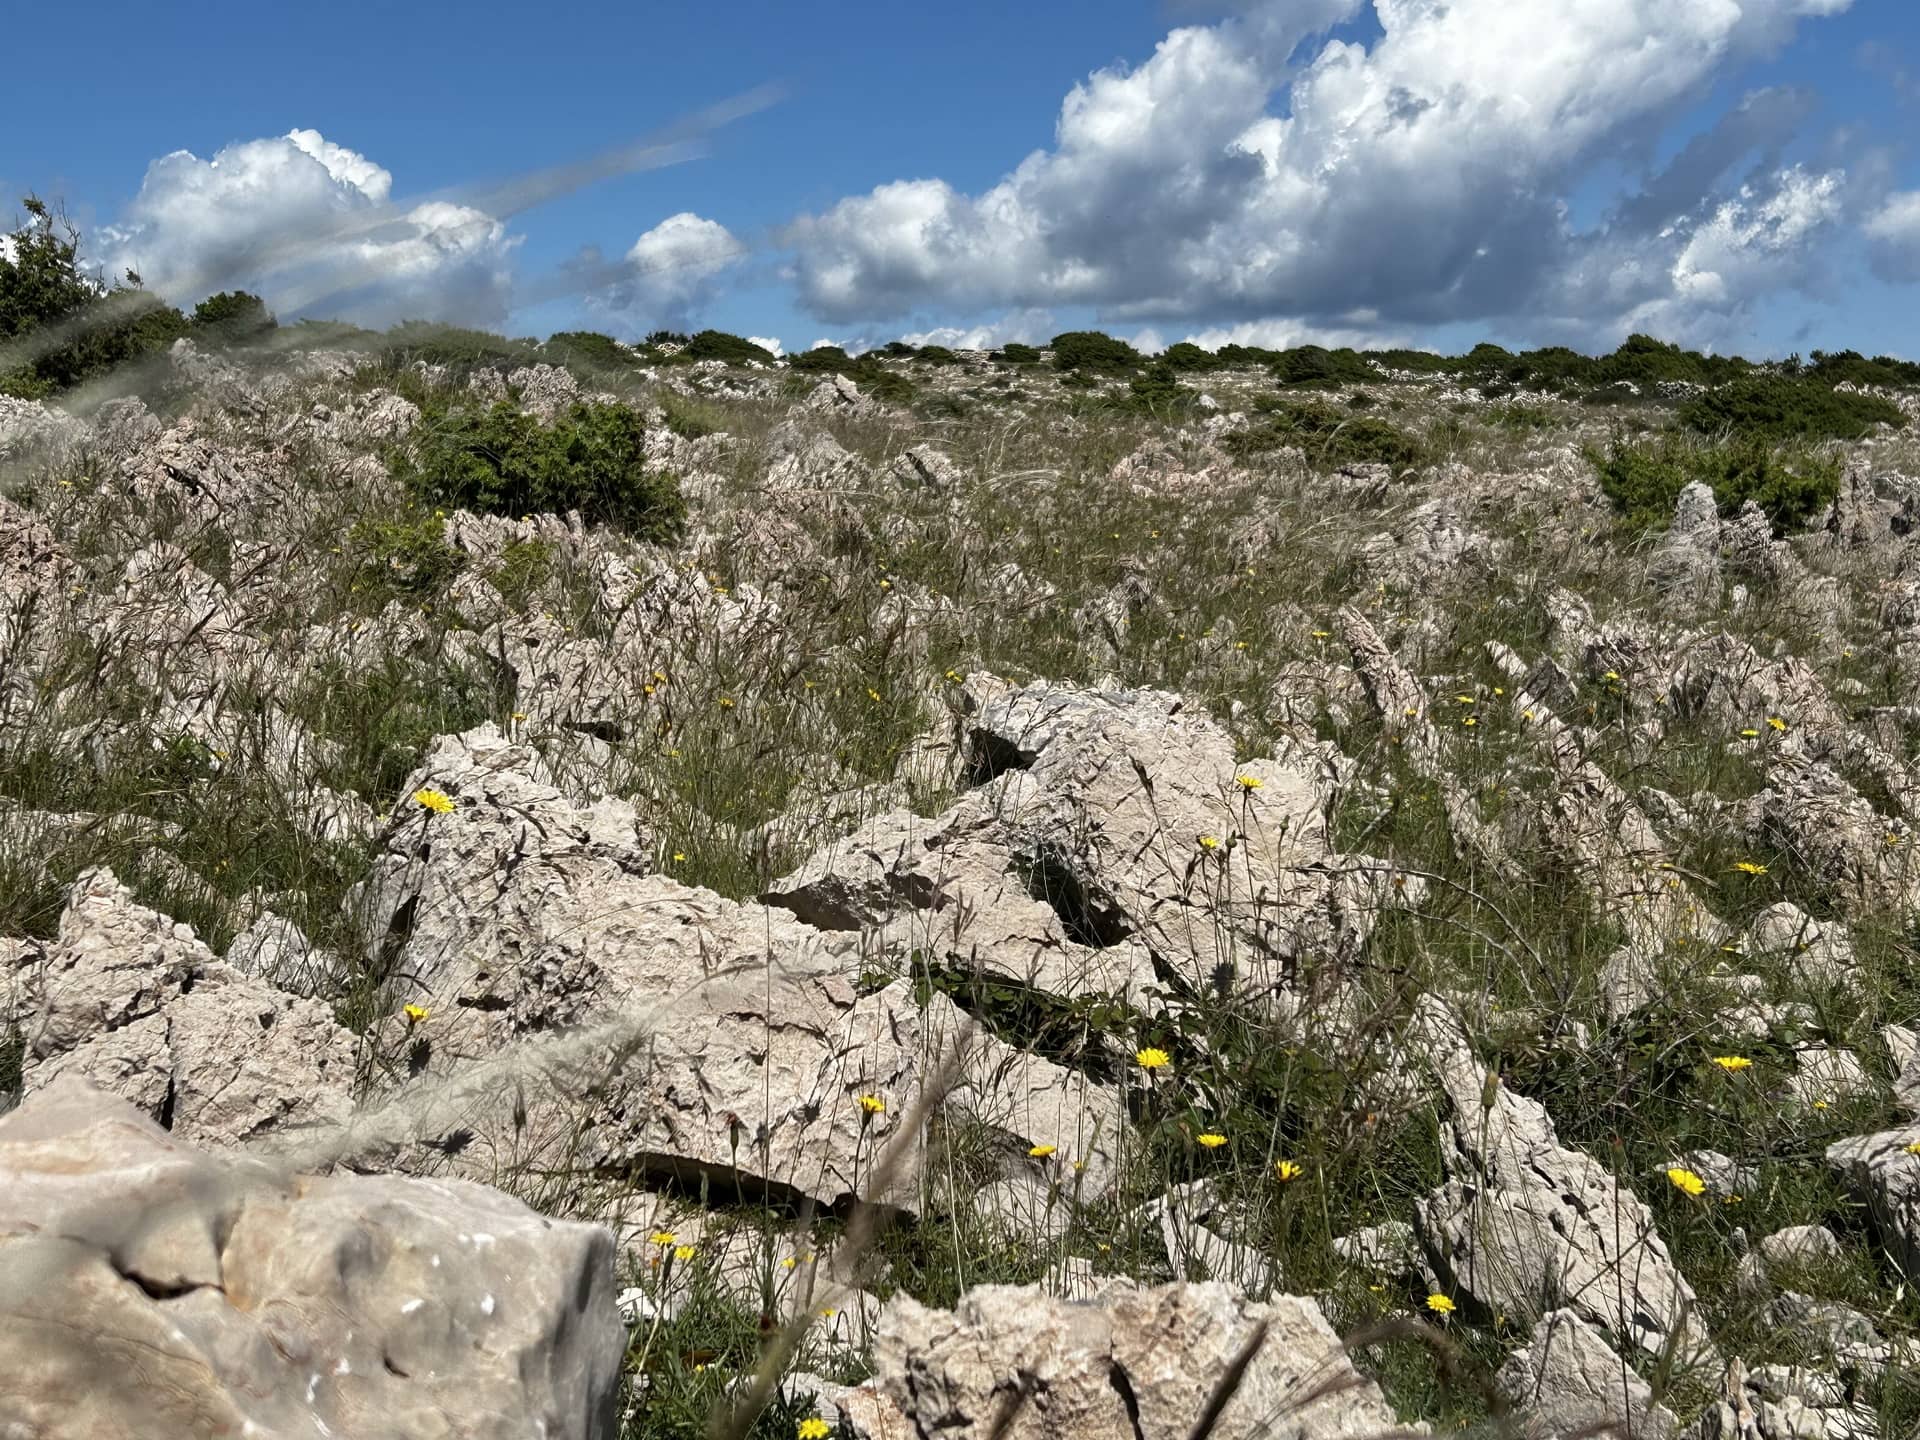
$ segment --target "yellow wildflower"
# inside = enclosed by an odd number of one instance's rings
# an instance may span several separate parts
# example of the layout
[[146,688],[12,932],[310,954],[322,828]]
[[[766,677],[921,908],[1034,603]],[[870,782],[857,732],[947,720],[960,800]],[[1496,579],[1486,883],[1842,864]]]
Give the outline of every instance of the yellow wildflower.
[[1752,876],[1765,876],[1768,872],[1768,867],[1763,864],[1745,860],[1735,863],[1732,870]]
[[674,1254],[675,1259],[683,1262],[692,1260],[696,1253],[696,1246],[683,1244],[675,1247]]
[[877,1095],[860,1095],[857,1102],[862,1110],[868,1115],[877,1115],[884,1112],[886,1107],[883,1099]]
[[825,1420],[817,1416],[802,1419],[797,1426],[797,1440],[826,1440],[831,1433],[831,1428]]
[[1303,1166],[1291,1160],[1280,1160],[1275,1163],[1275,1174],[1279,1181],[1287,1183],[1299,1178],[1304,1172]]
[[717,702],[719,707],[723,710],[731,710],[737,707],[734,699],[728,696],[721,696]]
[[1210,835],[1203,835],[1199,837],[1198,843],[1202,848],[1210,851],[1218,849],[1220,843],[1217,837]]
[[1227,1137],[1218,1133],[1209,1132],[1197,1136],[1197,1143],[1208,1149],[1215,1149],[1227,1144]]
[[438,789],[423,788],[415,792],[412,798],[424,809],[437,814],[444,814],[453,811],[455,806],[451,798]]
[[1047,1158],[1056,1153],[1057,1147],[1050,1144],[1036,1144],[1029,1149],[1029,1156],[1033,1158]]
[[1425,1302],[1426,1308],[1431,1312],[1438,1315],[1445,1316],[1454,1313],[1457,1307],[1454,1301],[1444,1294],[1435,1293],[1429,1295]]
[[1920,1156],[1920,1139],[1907,1144],[1903,1148],[1905,1153],[1911,1155]]
[[677,1244],[677,1238],[673,1232],[658,1230],[650,1234],[650,1242],[658,1246],[671,1247]]
[[1147,1047],[1136,1051],[1135,1061],[1141,1068],[1150,1071],[1166,1067],[1170,1062],[1169,1056],[1164,1050],[1154,1047]]
[[1260,777],[1244,774],[1236,776],[1236,781],[1243,790],[1250,791],[1260,789],[1263,783]]
[[1752,739],[1757,738],[1760,732],[1756,729],[1750,728],[1743,728],[1739,733],[1742,738]]
[[410,1003],[404,1006],[403,1013],[409,1024],[417,1024],[424,1023],[429,1017],[429,1010],[425,1007],[414,1003]]
[[1752,1059],[1742,1056],[1726,1055],[1712,1057],[1712,1062],[1726,1072],[1736,1072],[1752,1067]]
[[1705,1192],[1706,1183],[1699,1175],[1688,1169],[1680,1167],[1671,1167],[1666,1171],[1667,1177],[1673,1186],[1690,1196],[1697,1197]]

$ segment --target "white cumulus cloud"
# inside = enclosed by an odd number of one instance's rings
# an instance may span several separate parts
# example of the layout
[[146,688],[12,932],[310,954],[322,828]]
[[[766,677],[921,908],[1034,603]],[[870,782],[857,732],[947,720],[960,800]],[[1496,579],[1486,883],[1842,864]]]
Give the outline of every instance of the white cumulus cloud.
[[1868,219],[1863,227],[1868,239],[1870,259],[1876,274],[1892,283],[1920,283],[1920,190],[1891,194]]
[[228,145],[206,161],[183,149],[151,162],[138,194],[117,222],[100,233],[103,268],[112,275],[132,267],[149,287],[176,303],[189,304],[219,289],[256,290],[285,313],[309,308],[375,325],[411,316],[497,324],[506,314],[510,255],[517,243],[500,221],[472,207],[437,200],[403,208],[392,203],[392,175],[373,161],[310,130],[293,130],[288,135]]
[[[1222,332],[1254,321],[1342,329],[1344,316],[1371,309],[1388,331],[1535,312],[1547,299],[1586,306],[1566,322],[1603,330],[1638,307],[1727,313],[1756,287],[1795,283],[1803,253],[1832,221],[1841,173],[1746,175],[1805,114],[1805,99],[1780,92],[1721,128],[1641,189],[1618,194],[1606,220],[1582,230],[1571,221],[1568,197],[1601,160],[1645,163],[1662,131],[1730,69],[1789,41],[1799,21],[1840,13],[1851,0],[1448,0],[1373,0],[1382,33],[1370,45],[1311,37],[1359,12],[1362,0],[1267,0],[1217,24],[1174,29],[1141,65],[1100,70],[1065,97],[1051,147],[1028,155],[997,184],[972,196],[933,176],[893,181],[797,221],[790,230],[802,303],[831,321],[869,321],[926,310],[1093,305],[1104,320],[1170,321]],[[1640,277],[1609,305],[1614,250],[1638,255]]]

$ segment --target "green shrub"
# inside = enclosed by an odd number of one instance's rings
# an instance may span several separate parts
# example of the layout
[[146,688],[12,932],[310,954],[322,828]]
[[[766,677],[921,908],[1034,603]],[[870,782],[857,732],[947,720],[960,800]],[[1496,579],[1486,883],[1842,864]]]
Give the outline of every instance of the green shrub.
[[805,373],[847,373],[853,368],[854,362],[841,346],[825,345],[787,357],[790,370]]
[[1143,357],[1129,344],[1094,330],[1058,334],[1050,343],[1054,365],[1061,371],[1109,375],[1128,375],[1141,367]]
[[1127,393],[1111,402],[1114,408],[1122,412],[1139,414],[1162,419],[1171,419],[1191,412],[1197,400],[1197,394],[1180,383],[1176,368],[1157,361],[1143,374],[1132,379]]
[[483,368],[509,368],[537,363],[542,356],[539,347],[531,340],[512,340],[488,332],[421,321],[407,321],[387,331],[381,342],[382,364],[389,372],[405,369],[417,362],[449,369],[457,381]]
[[1036,364],[1041,360],[1041,351],[1033,346],[1016,342],[1009,342],[991,353],[991,357],[994,361],[1005,364],[1022,366]]
[[551,335],[542,348],[546,358],[552,363],[561,365],[584,377],[618,376],[632,369],[633,357],[614,337],[598,332],[584,331],[564,331]]
[[213,345],[241,344],[256,340],[277,328],[277,321],[259,296],[243,291],[223,291],[197,303],[190,320],[194,338]]
[[719,360],[729,364],[774,363],[775,357],[771,352],[743,337],[709,329],[697,333],[687,341],[678,358],[691,362]]
[[1864,386],[1905,387],[1920,387],[1920,364],[1887,356],[1879,356],[1869,360],[1855,351],[1827,352],[1816,350],[1811,353],[1812,364],[1801,372],[1827,386],[1848,383]]
[[1822,511],[1838,494],[1839,464],[1804,450],[1780,450],[1751,435],[1725,444],[1704,444],[1669,432],[1636,444],[1617,439],[1603,454],[1589,451],[1588,458],[1596,465],[1604,494],[1621,511],[1626,527],[1637,534],[1663,529],[1670,523],[1680,491],[1696,480],[1711,487],[1720,513],[1731,516],[1750,498],[1767,514],[1778,534],[1801,528]]
[[1816,380],[1778,375],[1754,375],[1696,396],[1679,409],[1679,422],[1700,433],[1759,437],[1776,441],[1859,440],[1881,422],[1897,428],[1906,424],[1900,408],[1882,397],[1852,392],[1838,392]]
[[1360,415],[1343,414],[1318,405],[1286,405],[1270,400],[1259,407],[1270,412],[1264,424],[1226,437],[1224,444],[1235,453],[1248,454],[1290,446],[1299,447],[1311,465],[1336,465],[1359,463],[1385,463],[1397,469],[1418,465],[1427,458],[1426,448],[1419,440],[1387,422]]
[[687,439],[698,439],[725,429],[725,413],[712,405],[663,390],[655,397],[664,413],[666,428],[672,433]]
[[1364,358],[1350,348],[1331,351],[1316,344],[1281,351],[1274,359],[1271,367],[1276,379],[1282,384],[1298,386],[1336,386],[1369,381],[1378,377]]
[[422,503],[516,516],[541,511],[560,513],[577,508],[585,521],[611,523],[649,541],[664,542],[677,538],[684,528],[685,508],[676,478],[646,472],[644,458],[644,427],[637,413],[621,405],[576,404],[547,426],[505,401],[486,409],[456,408],[429,418],[411,450],[400,451],[394,469]]
[[1159,358],[1161,363],[1174,370],[1184,372],[1208,371],[1219,368],[1221,364],[1219,357],[1190,342],[1182,341],[1168,347]]
[[429,512],[421,512],[390,520],[368,518],[358,521],[349,533],[350,542],[371,564],[363,584],[369,585],[376,605],[397,594],[416,598],[441,594],[466,564],[465,554],[445,541],[443,518]]
[[951,365],[958,362],[958,357],[954,351],[946,347],[937,345],[928,345],[919,348],[912,358],[939,366]]
[[[129,271],[125,282],[108,288],[91,279],[80,266],[80,232],[34,196],[22,201],[29,219],[11,235],[11,258],[0,258],[0,393],[30,399],[58,393],[160,350],[188,332],[188,322],[180,312],[139,288],[139,276]],[[21,347],[13,360],[4,359],[12,344],[44,331],[55,331],[57,337]]]
[[555,547],[548,540],[513,540],[503,547],[497,568],[489,578],[495,589],[518,610],[526,610],[531,598],[554,574],[556,567]]

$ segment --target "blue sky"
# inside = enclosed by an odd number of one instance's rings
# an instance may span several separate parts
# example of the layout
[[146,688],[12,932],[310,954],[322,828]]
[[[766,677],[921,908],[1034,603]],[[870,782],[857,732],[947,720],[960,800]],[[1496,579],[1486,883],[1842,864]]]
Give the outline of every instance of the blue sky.
[[[60,119],[0,131],[0,184],[63,199],[111,263],[131,262],[177,300],[232,283],[260,289],[284,312],[332,306],[378,321],[418,313],[534,333],[580,324],[632,335],[657,324],[714,325],[803,347],[816,340],[1036,338],[1083,323],[1153,339],[1605,345],[1632,327],[1748,354],[1837,347],[1920,355],[1920,151],[1920,5],[1897,0],[1245,0],[1233,5],[1080,0],[931,7],[863,2],[510,6],[480,0],[462,7],[197,5],[155,27],[152,7],[92,6],[85,73],[54,63],[11,68],[9,114]],[[602,180],[514,214],[409,207],[415,197],[579,160],[765,84],[781,98],[708,134],[699,159]],[[35,6],[7,18],[14,54],[73,55],[71,15]],[[394,201],[386,228],[309,245],[294,268],[262,268],[261,253]],[[601,255],[594,294],[528,302],[587,246]]]

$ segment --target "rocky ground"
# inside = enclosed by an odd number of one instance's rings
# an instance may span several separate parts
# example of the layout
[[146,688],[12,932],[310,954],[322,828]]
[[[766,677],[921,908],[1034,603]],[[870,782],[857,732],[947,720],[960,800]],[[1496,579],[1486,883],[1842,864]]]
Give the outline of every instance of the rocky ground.
[[[70,408],[0,399],[0,1090],[0,1412],[24,1435],[167,1434],[1097,1436],[1454,1434],[1920,1435],[1920,548],[1920,426],[1826,447],[1839,497],[1788,533],[1693,486],[1652,532],[1628,525],[1595,477],[1609,441],[1668,423],[1658,395],[1594,405],[1393,375],[1315,392],[1333,438],[1278,432],[1271,374],[1214,370],[1165,404],[1035,363],[886,361],[899,382],[642,356],[618,372],[407,361],[355,349],[202,353],[183,341],[144,395]],[[547,421],[596,396],[639,417],[650,471],[678,478],[687,524],[657,541],[571,513],[432,506],[404,481],[454,408],[499,402]],[[1361,416],[1383,461],[1342,451]]]

